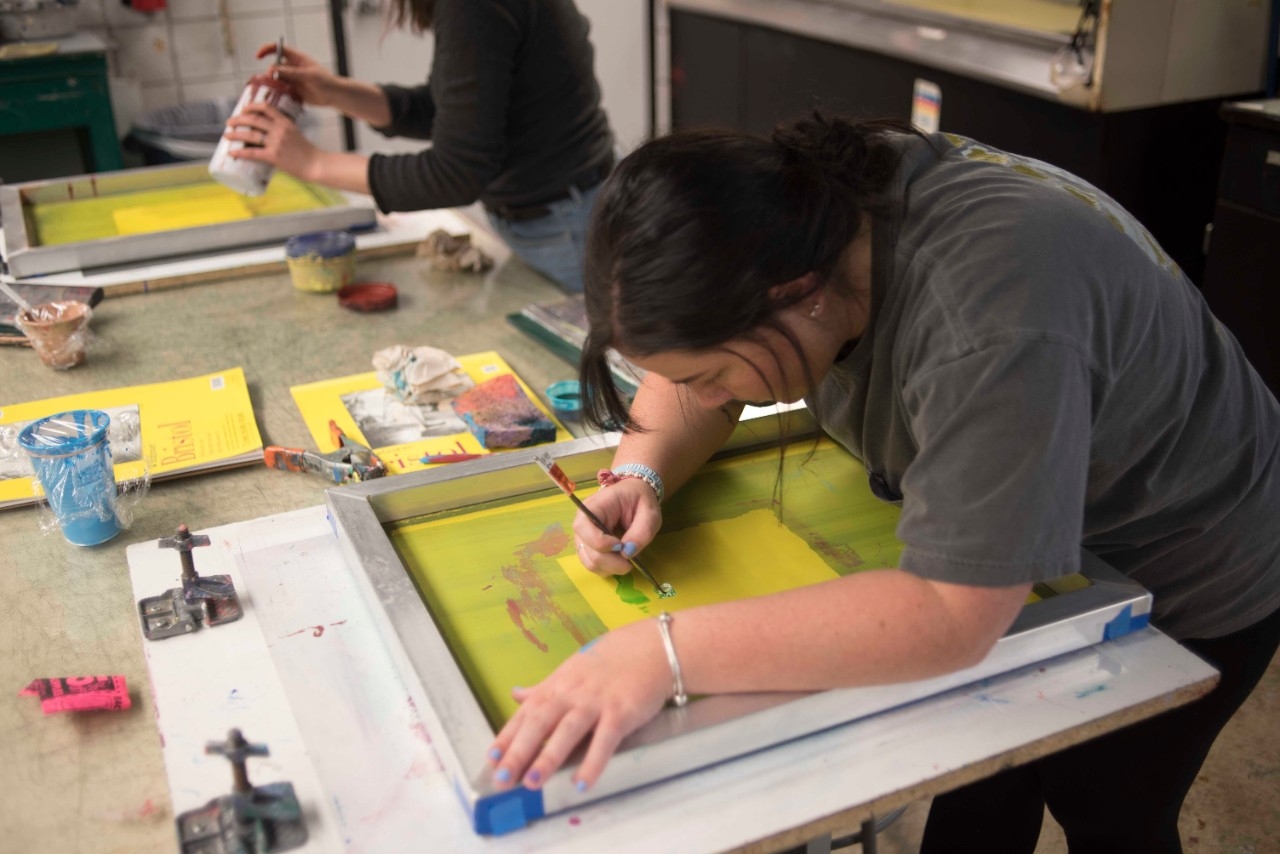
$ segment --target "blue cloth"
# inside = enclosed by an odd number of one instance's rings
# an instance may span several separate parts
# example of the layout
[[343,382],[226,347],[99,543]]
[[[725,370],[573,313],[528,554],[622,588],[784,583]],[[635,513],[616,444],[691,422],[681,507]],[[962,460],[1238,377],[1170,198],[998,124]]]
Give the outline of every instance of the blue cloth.
[[587,226],[600,188],[599,184],[583,192],[571,187],[569,198],[548,204],[549,213],[539,218],[519,221],[506,220],[490,211],[485,212],[495,230],[508,246],[528,265],[557,283],[568,292],[579,293],[583,290],[583,260]]

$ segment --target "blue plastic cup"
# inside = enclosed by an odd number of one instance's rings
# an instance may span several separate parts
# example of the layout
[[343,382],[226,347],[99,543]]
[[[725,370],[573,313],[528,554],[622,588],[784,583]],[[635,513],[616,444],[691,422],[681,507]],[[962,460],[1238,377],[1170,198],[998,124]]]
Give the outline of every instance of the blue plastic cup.
[[75,410],[52,415],[29,424],[19,433],[19,444],[27,453],[50,506],[66,539],[76,546],[92,546],[108,541],[120,532],[121,526],[116,511],[116,487],[111,453],[107,436],[110,418],[105,412],[94,410]]

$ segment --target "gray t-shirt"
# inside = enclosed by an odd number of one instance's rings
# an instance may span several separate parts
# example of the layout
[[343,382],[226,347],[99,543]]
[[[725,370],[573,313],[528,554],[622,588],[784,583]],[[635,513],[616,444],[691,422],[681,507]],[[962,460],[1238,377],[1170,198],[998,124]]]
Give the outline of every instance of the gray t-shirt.
[[1079,570],[1082,547],[1152,591],[1155,623],[1175,637],[1216,637],[1247,627],[1280,608],[1280,408],[1229,332],[1212,316],[1197,290],[1136,221],[1098,189],[1059,169],[946,134],[930,137],[940,155],[923,140],[903,135],[904,156],[898,178],[908,203],[893,223],[878,228],[873,247],[873,318],[866,334],[810,395],[809,405],[829,433],[864,461],[877,489],[903,501],[898,536],[906,546],[899,566],[921,577],[990,587],[1053,578]]

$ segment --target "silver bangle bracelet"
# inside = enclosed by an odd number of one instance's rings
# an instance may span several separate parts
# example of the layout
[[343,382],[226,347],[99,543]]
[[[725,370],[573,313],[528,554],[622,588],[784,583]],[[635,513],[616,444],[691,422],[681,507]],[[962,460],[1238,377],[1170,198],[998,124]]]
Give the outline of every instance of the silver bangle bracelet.
[[675,707],[683,707],[689,701],[684,689],[682,672],[673,641],[670,628],[673,618],[671,614],[664,611],[657,616],[658,626],[671,670],[673,679],[673,690],[671,702]]

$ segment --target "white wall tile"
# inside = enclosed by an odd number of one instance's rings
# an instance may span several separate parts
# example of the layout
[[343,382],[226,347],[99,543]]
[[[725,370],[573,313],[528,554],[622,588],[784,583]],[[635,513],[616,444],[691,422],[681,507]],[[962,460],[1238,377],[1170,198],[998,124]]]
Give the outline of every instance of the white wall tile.
[[182,79],[233,75],[236,71],[232,57],[228,55],[221,24],[216,21],[201,22],[179,22],[173,24],[174,51],[177,58],[178,72]]
[[106,20],[103,8],[103,0],[80,0],[75,9],[76,24],[79,29],[103,30],[106,26]]
[[[170,20],[175,21],[207,20],[218,18],[218,0],[167,0],[167,6]],[[119,2],[119,0],[105,0],[105,2]]]
[[183,81],[183,99],[184,103],[239,97],[244,87],[244,81],[238,76],[227,76],[192,82]]
[[153,13],[138,12],[126,6],[119,0],[102,0],[102,7],[107,25],[113,30],[118,28],[144,26],[155,23],[162,23],[166,20],[163,12]]
[[173,80],[174,74],[173,58],[168,29],[164,22],[141,27],[121,28],[113,31],[112,36],[117,46],[115,54],[115,67],[118,75],[144,83],[159,83]]
[[145,110],[150,110],[179,103],[179,97],[176,85],[169,83],[164,84],[144,85],[142,89],[142,102]]
[[285,7],[285,0],[226,0],[229,13],[234,20],[242,15],[264,14],[283,14]]
[[270,59],[257,60],[255,56],[258,47],[266,43],[275,43],[280,36],[285,35],[285,21],[283,13],[265,16],[237,17],[233,18],[232,32],[235,45],[235,66],[238,73],[246,79],[256,73],[265,71],[270,64]]
[[336,112],[308,107],[309,114],[314,118],[314,124],[310,124],[304,131],[306,137],[318,147],[327,151],[342,151],[344,147],[344,141],[343,130],[340,117]]
[[311,12],[295,12],[291,14],[292,34],[291,46],[303,51],[319,62],[331,68],[334,66],[334,50],[329,15],[325,10]]

